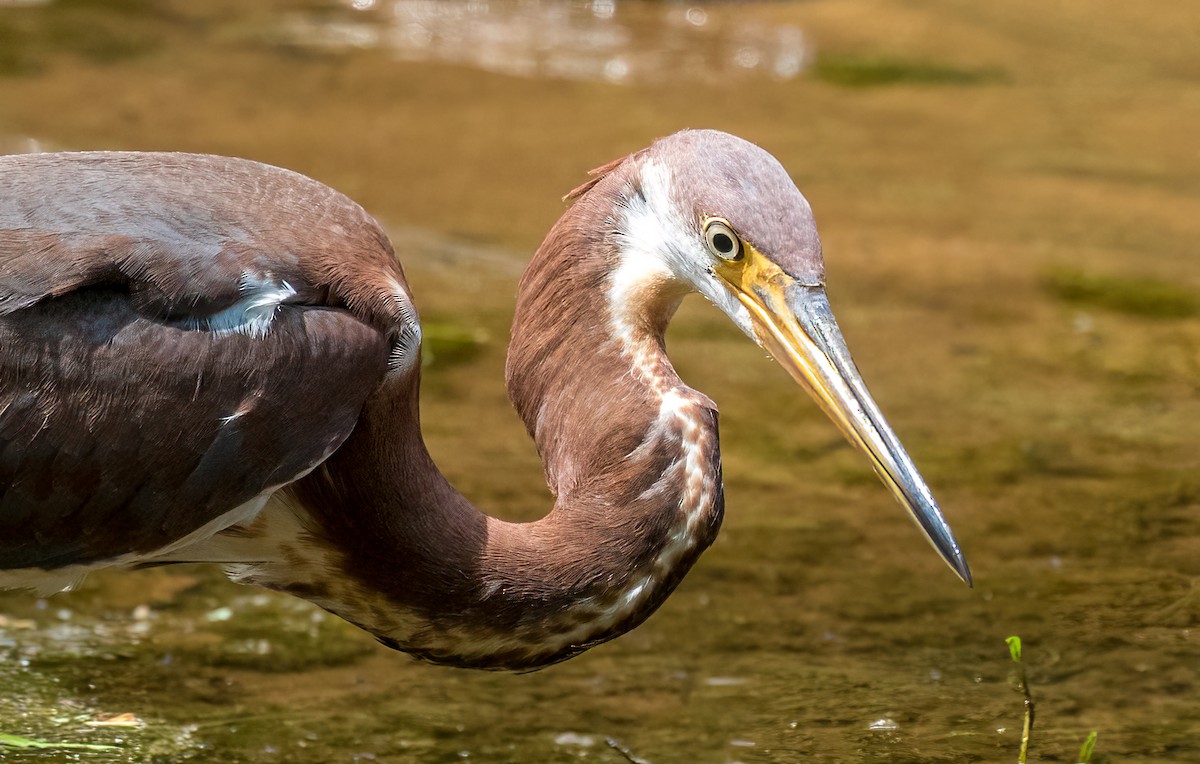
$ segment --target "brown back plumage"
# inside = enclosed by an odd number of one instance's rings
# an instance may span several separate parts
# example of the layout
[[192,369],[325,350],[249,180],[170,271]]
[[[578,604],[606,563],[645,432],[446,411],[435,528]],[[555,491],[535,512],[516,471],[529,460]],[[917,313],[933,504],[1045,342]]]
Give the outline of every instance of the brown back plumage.
[[[53,568],[146,553],[169,545],[233,509],[313,468],[350,434],[365,398],[384,376],[391,344],[405,328],[406,311],[394,294],[404,280],[383,233],[354,202],[303,176],[251,162],[195,155],[98,153],[0,157],[0,515],[0,568]],[[245,298],[248,280],[287,286],[294,292],[269,308],[270,343],[244,332],[216,330],[204,322]]]

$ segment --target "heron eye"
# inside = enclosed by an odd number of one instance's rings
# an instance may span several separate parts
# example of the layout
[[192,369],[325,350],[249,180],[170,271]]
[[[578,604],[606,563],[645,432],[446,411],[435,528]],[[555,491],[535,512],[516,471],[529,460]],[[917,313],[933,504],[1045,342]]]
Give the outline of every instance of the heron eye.
[[708,247],[712,253],[723,259],[733,261],[739,260],[742,256],[742,245],[738,236],[727,223],[719,220],[712,220],[705,226],[705,239]]

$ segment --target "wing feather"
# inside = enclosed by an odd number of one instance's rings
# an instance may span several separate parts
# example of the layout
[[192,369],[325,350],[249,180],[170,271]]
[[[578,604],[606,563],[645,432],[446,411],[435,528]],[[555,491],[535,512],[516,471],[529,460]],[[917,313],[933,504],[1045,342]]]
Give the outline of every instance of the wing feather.
[[[58,567],[153,553],[315,467],[349,436],[367,396],[384,380],[398,339],[419,336],[404,278],[383,232],[359,206],[319,183],[286,171],[240,160],[188,155],[95,154],[0,158],[0,569]],[[274,290],[246,295],[259,284]]]
[[270,488],[295,480],[325,458],[351,433],[363,403],[387,372],[388,344],[382,333],[343,310],[284,305],[263,337],[183,329],[151,320],[135,312],[123,292],[88,288],[0,318],[0,508],[0,569],[90,563],[131,553],[144,554],[166,546]]

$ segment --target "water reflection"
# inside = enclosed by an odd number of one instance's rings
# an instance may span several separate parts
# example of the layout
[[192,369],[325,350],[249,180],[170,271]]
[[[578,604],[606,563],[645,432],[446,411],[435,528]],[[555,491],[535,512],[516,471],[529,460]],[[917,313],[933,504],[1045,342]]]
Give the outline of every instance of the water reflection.
[[349,0],[343,13],[294,15],[282,24],[281,34],[292,44],[329,49],[367,48],[388,50],[402,61],[458,64],[513,76],[627,84],[675,82],[682,80],[721,81],[751,76],[791,79],[804,72],[811,47],[799,27],[739,18],[732,8],[592,0],[572,2],[521,0],[440,2],[433,0]]

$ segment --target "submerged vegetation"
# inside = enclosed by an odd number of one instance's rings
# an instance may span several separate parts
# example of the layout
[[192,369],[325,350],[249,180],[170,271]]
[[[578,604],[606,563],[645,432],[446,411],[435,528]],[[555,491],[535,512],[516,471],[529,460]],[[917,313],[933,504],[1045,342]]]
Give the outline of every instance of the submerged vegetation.
[[817,57],[810,71],[818,79],[838,86],[858,88],[904,84],[927,85],[975,85],[1003,80],[1003,75],[999,70],[963,68],[932,61],[883,56],[874,56],[843,54],[822,54]]
[[1059,299],[1078,306],[1105,309],[1132,315],[1150,318],[1173,319],[1194,317],[1200,314],[1200,292],[1180,285],[1143,277],[1118,277],[1072,268],[1059,268],[1045,273],[1042,282],[1047,291]]
[[[184,760],[193,743],[186,729],[162,723],[147,724],[132,714],[105,712],[90,703],[58,675],[66,667],[57,666],[44,671],[0,653],[4,661],[0,668],[0,760],[8,764],[41,764],[72,761],[105,762],[172,762]],[[4,641],[6,634],[0,628],[0,641]],[[114,666],[107,666],[106,670],[119,670]]]
[[488,333],[478,328],[470,328],[446,321],[438,321],[425,318],[422,322],[422,366],[428,366],[433,364],[444,365],[466,363],[476,359],[489,341]]
[[7,3],[16,7],[4,8],[6,3],[0,1],[0,77],[37,75],[51,65],[52,53],[66,51],[92,64],[104,65],[122,62],[146,55],[158,48],[154,27],[171,19],[171,15],[159,12],[154,3],[143,0],[61,0],[55,3],[21,2]]
[[109,745],[45,741],[40,741],[15,735],[0,733],[0,758],[4,758],[2,752],[4,748],[11,748],[21,750],[71,750],[94,751],[110,751],[121,750],[118,746]]

